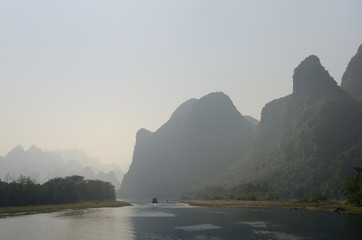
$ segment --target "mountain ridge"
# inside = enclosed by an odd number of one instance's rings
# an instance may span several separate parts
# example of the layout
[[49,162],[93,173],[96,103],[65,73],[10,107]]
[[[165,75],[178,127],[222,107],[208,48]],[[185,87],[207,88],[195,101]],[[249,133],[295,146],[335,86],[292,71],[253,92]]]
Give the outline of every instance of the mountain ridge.
[[357,99],[358,101],[362,101],[362,43],[358,48],[357,52],[352,58],[348,64],[346,70],[342,76],[341,87],[347,92]]
[[[269,103],[263,108],[257,136],[253,147],[244,159],[240,160],[236,166],[232,166],[228,174],[232,173],[234,183],[256,181],[268,182],[273,190],[285,197],[291,198],[307,196],[313,192],[324,192],[331,197],[341,197],[343,193],[343,179],[353,172],[353,164],[362,165],[361,160],[341,156],[348,153],[352,147],[358,149],[362,138],[362,106],[338,86],[334,80],[324,68],[316,56],[311,56],[302,61],[294,71],[293,80],[293,90],[292,94]],[[340,166],[341,171],[335,166]]]
[[[197,99],[190,99],[179,106],[171,116],[169,120],[153,133],[143,129],[137,132],[136,143],[132,163],[122,182],[121,196],[128,198],[143,198],[148,199],[154,195],[166,198],[178,198],[181,193],[223,168],[229,163],[235,161],[244,154],[246,148],[240,148],[238,144],[226,144],[225,142],[245,141],[245,145],[251,144],[254,134],[254,126],[243,117],[233,104],[230,98],[222,92],[214,92]],[[244,140],[242,134],[246,136]]]
[[[347,87],[347,79],[340,87],[324,67],[317,56],[309,55],[293,70],[293,90],[291,94],[267,103],[262,110],[260,122],[254,125],[253,135],[249,143],[234,139],[232,134],[239,131],[240,126],[231,120],[234,111],[222,104],[229,101],[213,102],[212,98],[219,94],[224,99],[223,93],[213,93],[196,100],[191,100],[178,108],[186,110],[174,113],[169,120],[154,133],[144,130],[138,132],[132,165],[123,182],[121,190],[138,192],[133,197],[152,196],[161,196],[171,189],[178,189],[174,193],[193,190],[203,186],[233,186],[246,183],[268,183],[271,191],[275,191],[283,197],[290,198],[306,197],[315,192],[323,193],[332,198],[343,197],[344,179],[353,173],[353,167],[362,165],[362,105],[358,100],[358,94],[362,94],[362,88],[353,94]],[[362,68],[362,62],[356,61],[362,50],[362,44],[356,55],[352,59],[346,70],[344,76],[357,76]],[[147,170],[146,178],[142,179],[142,174],[133,172],[138,168]],[[231,141],[221,141],[215,144],[216,136],[222,136]],[[218,115],[211,114],[215,105],[221,109]],[[204,98],[211,100],[205,105],[200,104]],[[231,161],[216,161],[224,156]],[[186,187],[182,188],[177,182],[184,182]],[[239,122],[249,122],[243,116]],[[223,124],[216,125],[219,119],[223,119]],[[232,154],[237,147],[240,154]],[[192,115],[187,111],[194,111],[199,114]],[[132,181],[137,182],[132,191]],[[361,81],[358,77],[352,81]],[[152,165],[145,164],[146,159]],[[203,167],[204,171],[197,171]],[[158,150],[152,153],[152,149]],[[170,175],[164,175],[168,171]]]
[[[92,161],[98,163],[98,167],[102,165],[99,161],[94,158],[89,157],[83,152],[79,153],[83,156],[82,162],[86,164],[86,158],[90,159],[92,168],[87,165],[83,166],[77,161],[77,157],[70,159],[66,159],[56,152],[48,151],[43,151],[34,145],[32,145],[26,152],[20,144],[7,153],[4,157],[0,158],[0,178],[4,179],[9,177],[14,178],[18,177],[22,175],[30,177],[38,182],[43,183],[52,178],[73,175],[82,175],[89,179],[98,179],[110,182],[118,188],[120,186],[123,174],[120,169],[114,169],[105,173],[100,169],[97,168],[97,164],[92,166]],[[77,150],[71,150],[76,152]],[[106,164],[104,167],[107,168]]]

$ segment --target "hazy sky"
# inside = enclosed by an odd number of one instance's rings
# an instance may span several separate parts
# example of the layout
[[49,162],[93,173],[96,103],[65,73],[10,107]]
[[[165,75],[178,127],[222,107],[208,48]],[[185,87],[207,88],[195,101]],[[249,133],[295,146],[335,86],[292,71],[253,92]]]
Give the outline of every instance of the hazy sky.
[[167,121],[174,110],[182,103],[190,98],[199,98],[210,92],[222,91],[229,95],[240,112],[259,119],[262,108],[269,101],[292,93],[292,76],[294,68],[308,55],[315,54],[338,83],[350,59],[362,42],[362,1],[334,0],[286,0],[244,1],[182,0],[176,1],[64,0],[60,1],[38,0],[0,1],[0,155],[4,155],[19,143],[26,148],[33,144],[43,149],[64,149],[79,148],[106,163],[117,163],[126,170],[131,161],[136,131],[142,127],[154,131]]

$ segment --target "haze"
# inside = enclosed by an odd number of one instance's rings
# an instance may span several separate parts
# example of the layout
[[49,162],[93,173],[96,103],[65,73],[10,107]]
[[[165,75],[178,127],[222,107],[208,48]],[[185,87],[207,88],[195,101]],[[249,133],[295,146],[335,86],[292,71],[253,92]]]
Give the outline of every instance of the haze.
[[136,131],[142,127],[154,131],[167,121],[174,110],[187,99],[200,97],[210,92],[222,91],[229,95],[240,112],[259,119],[262,107],[269,101],[291,93],[293,69],[308,55],[315,54],[338,83],[349,61],[362,41],[362,1],[192,1],[38,1],[28,0],[24,1],[1,1],[0,6],[0,82],[0,155],[4,155],[17,145],[21,144],[26,148],[34,144],[43,149],[66,149],[79,148],[106,163],[117,163],[126,170],[131,161]]

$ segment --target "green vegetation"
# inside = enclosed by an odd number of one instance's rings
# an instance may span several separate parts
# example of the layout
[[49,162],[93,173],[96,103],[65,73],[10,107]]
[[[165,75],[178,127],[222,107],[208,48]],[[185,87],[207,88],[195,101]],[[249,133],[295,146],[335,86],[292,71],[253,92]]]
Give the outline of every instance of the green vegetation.
[[279,195],[270,191],[267,183],[248,183],[246,184],[241,184],[234,186],[230,188],[226,188],[219,186],[208,186],[190,191],[182,194],[181,199],[189,199],[212,200],[250,200],[254,201],[259,200],[267,200],[271,201],[279,199]]
[[306,202],[304,203],[312,202],[317,203],[322,202],[326,202],[328,198],[326,194],[324,193],[315,192],[313,193],[308,197],[303,197],[298,200],[298,202]]
[[303,197],[296,200],[280,199],[279,195],[274,193],[270,192],[269,185],[265,183],[254,183],[240,184],[230,188],[226,188],[219,186],[209,186],[201,188],[197,188],[191,191],[184,193],[181,198],[182,202],[197,206],[219,207],[222,206],[245,207],[283,207],[296,209],[325,210],[339,212],[345,212],[362,213],[362,168],[358,167],[354,167],[357,173],[353,176],[348,177],[345,183],[345,193],[348,198],[348,203],[345,203],[329,200],[325,193],[316,192],[312,193],[307,197]]
[[181,202],[189,204],[193,206],[214,207],[277,207],[295,209],[318,210],[332,211],[337,212],[344,212],[357,213],[362,214],[362,208],[354,205],[349,204],[345,204],[331,201],[319,202],[318,203],[314,202],[304,202],[293,200],[287,200],[265,201],[257,201],[235,200],[182,200]]
[[28,177],[22,176],[18,179],[11,182],[4,182],[0,180],[0,207],[7,206],[23,206],[49,204],[61,204],[74,203],[82,201],[115,201],[115,193],[114,186],[109,183],[98,180],[86,180],[81,176],[74,175],[69,177],[52,179],[42,185],[36,183]]
[[362,206],[362,168],[358,167],[353,168],[355,169],[357,173],[353,176],[349,177],[346,182],[346,194],[348,198],[348,202],[354,204],[358,206]]
[[218,185],[254,181],[269,183],[271,191],[279,193],[282,198],[297,199],[306,197],[309,201],[312,193],[322,193],[332,199],[340,199],[344,197],[344,182],[347,177],[353,174],[352,166],[360,166],[362,162],[362,105],[340,88],[324,69],[318,60],[313,57],[305,60],[295,69],[293,80],[293,94],[269,103],[263,108],[261,119],[256,139],[250,151],[236,164],[230,167],[224,175],[214,180],[214,185]]

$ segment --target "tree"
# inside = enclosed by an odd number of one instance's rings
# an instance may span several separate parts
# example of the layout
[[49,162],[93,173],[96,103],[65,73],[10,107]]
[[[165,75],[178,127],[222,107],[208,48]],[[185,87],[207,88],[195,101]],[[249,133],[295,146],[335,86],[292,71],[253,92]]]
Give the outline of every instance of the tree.
[[[79,191],[77,184],[72,178],[73,177],[68,177],[64,178],[58,178],[52,179],[47,182],[43,185],[43,192],[44,202],[49,203],[71,203],[76,202],[80,200],[80,196]],[[74,178],[77,179],[79,178]]]
[[360,167],[356,167],[353,169],[355,169],[357,173],[355,175],[348,178],[347,179],[345,184],[346,186],[346,193],[348,200],[348,202],[361,206],[362,204],[362,170]]
[[91,201],[115,201],[115,192],[114,187],[111,183],[98,180],[85,180],[83,176],[75,175],[63,178],[60,177],[51,179],[42,185],[38,184],[28,177],[21,175],[18,179],[10,182],[3,182],[0,178],[0,206],[20,206],[46,204],[55,204],[72,203],[86,200]]
[[311,194],[310,199],[312,202],[327,201],[327,199],[328,199],[326,194],[325,193],[315,192]]
[[6,182],[1,181],[1,178],[0,180],[0,206],[6,206],[8,203],[8,183]]

